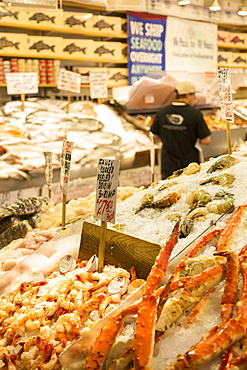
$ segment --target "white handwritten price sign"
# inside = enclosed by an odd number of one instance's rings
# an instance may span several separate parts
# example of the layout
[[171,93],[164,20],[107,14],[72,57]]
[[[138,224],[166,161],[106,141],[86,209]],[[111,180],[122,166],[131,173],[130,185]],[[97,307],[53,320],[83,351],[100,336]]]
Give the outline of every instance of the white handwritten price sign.
[[27,94],[38,93],[38,80],[37,73],[7,73],[6,75],[7,89],[7,93],[11,95],[12,94]]
[[52,159],[53,153],[48,151],[46,151],[44,152],[45,162],[45,172],[46,182],[48,190],[48,195],[50,199],[51,197],[51,188],[53,176]]
[[101,98],[106,98],[108,97],[107,78],[107,71],[105,70],[102,70],[98,71],[90,71],[89,77],[90,85],[90,96],[92,99]]
[[60,187],[63,193],[63,194],[67,195],[68,191],[69,183],[70,170],[71,156],[73,144],[73,142],[64,140],[63,143],[61,158],[61,164],[60,183]]
[[231,84],[230,79],[230,72],[229,68],[218,68],[218,77],[219,95],[220,103],[221,107],[222,117],[225,121],[234,123],[233,103],[232,102]]
[[154,182],[155,164],[155,146],[153,136],[153,135],[150,131],[149,136],[151,141],[150,156],[150,166],[151,172],[152,182]]
[[96,198],[95,211],[95,217],[103,221],[115,223],[116,203],[118,180],[120,162],[119,160],[101,159],[99,161],[97,172]]
[[230,72],[229,68],[218,68],[218,78],[219,94],[222,116],[222,117],[226,122],[226,128],[228,147],[228,154],[230,155],[232,152],[231,131],[230,130],[230,122],[234,122],[234,117],[232,99],[231,89],[230,76]]
[[75,93],[80,93],[81,83],[81,75],[78,73],[72,72],[64,69],[60,69],[59,73],[58,82],[58,86],[57,84],[58,89],[69,91]]

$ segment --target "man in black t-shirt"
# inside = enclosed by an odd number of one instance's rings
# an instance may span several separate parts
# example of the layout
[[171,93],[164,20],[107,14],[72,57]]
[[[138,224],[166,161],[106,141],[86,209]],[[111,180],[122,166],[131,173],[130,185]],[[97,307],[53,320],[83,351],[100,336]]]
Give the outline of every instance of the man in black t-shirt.
[[161,166],[162,172],[162,179],[164,179],[171,175],[175,171],[187,167],[189,163],[194,162],[200,163],[198,150],[195,146],[197,139],[199,143],[205,145],[209,145],[211,141],[211,133],[199,109],[194,108],[196,90],[194,83],[187,81],[182,81],[176,88],[176,99],[171,105],[163,107],[157,114],[151,127],[151,131],[153,134],[155,143],[162,142]]

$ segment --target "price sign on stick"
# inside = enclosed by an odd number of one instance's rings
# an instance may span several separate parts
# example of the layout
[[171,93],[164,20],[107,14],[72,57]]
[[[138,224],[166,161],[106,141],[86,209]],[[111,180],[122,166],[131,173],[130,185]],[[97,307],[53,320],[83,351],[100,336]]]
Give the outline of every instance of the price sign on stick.
[[99,98],[106,98],[108,97],[107,78],[107,71],[105,70],[102,70],[98,71],[90,71],[89,77],[90,85],[90,96],[92,99]]
[[97,173],[96,196],[95,213],[95,217],[101,220],[101,230],[98,260],[98,271],[101,272],[103,271],[104,262],[105,246],[105,240],[107,224],[107,221],[113,223],[115,222],[116,205],[116,201],[118,181],[119,168],[120,164],[119,160],[101,159],[99,161]]
[[45,153],[44,151],[45,163],[45,172],[46,182],[48,189],[48,195],[50,199],[51,197],[51,187],[53,176],[52,159],[53,153],[48,151],[46,151]]
[[80,93],[81,83],[81,75],[78,73],[72,72],[65,69],[60,69],[58,79],[58,86],[57,84],[58,89],[64,90],[68,91],[68,98],[67,113],[69,113],[69,109],[71,97],[71,92],[76,93]]
[[231,154],[232,150],[231,138],[230,127],[230,122],[234,122],[234,118],[233,107],[231,90],[230,73],[230,72],[229,68],[218,68],[218,78],[219,94],[222,117],[226,122],[227,132],[228,150],[228,154]]
[[155,165],[155,149],[153,137],[153,135],[150,131],[149,136],[151,141],[150,156],[150,164],[151,174],[152,180],[150,181],[154,182]]
[[81,81],[81,75],[78,73],[77,73],[63,69],[60,69],[59,71],[58,82],[58,86],[57,84],[58,89],[64,90],[76,93],[80,93]]
[[117,188],[118,184],[119,164],[120,164],[119,160],[101,159],[99,161],[97,172],[96,197],[95,217],[103,221],[115,223],[116,202]]
[[71,155],[73,144],[73,142],[64,140],[63,143],[61,158],[61,162],[60,183],[60,187],[62,191],[63,195],[63,199],[62,218],[62,227],[65,228],[66,210],[66,196],[68,192],[69,185],[70,167],[71,159]]
[[25,95],[25,94],[29,94],[38,93],[38,80],[37,73],[7,73],[6,75],[7,89],[7,93],[11,95],[12,94],[20,94],[21,96],[21,110],[24,111]]
[[37,73],[7,73],[6,75],[7,89],[7,93],[10,94],[29,94],[38,93],[38,80]]

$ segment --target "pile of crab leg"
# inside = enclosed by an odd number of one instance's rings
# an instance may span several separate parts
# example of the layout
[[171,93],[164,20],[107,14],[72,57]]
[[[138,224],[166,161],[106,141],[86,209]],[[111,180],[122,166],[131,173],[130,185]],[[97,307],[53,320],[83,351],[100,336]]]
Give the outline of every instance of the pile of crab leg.
[[[158,342],[166,330],[174,324],[183,314],[186,310],[191,309],[187,322],[192,322],[202,306],[214,289],[221,281],[225,283],[220,305],[221,323],[213,328],[206,334],[184,354],[179,354],[173,362],[163,370],[198,369],[206,363],[221,354],[222,360],[219,370],[229,369],[233,370],[247,369],[247,248],[247,244],[238,254],[234,251],[230,247],[243,213],[246,209],[247,205],[237,207],[233,214],[222,230],[216,229],[201,238],[182,259],[171,275],[166,284],[162,285],[162,281],[166,275],[170,256],[174,247],[178,241],[179,223],[176,224],[170,236],[158,255],[145,284],[144,295],[140,300],[123,309],[118,315],[113,316],[102,330],[91,349],[86,364],[86,370],[106,369],[115,370],[121,365],[120,369],[152,370],[153,346]],[[135,334],[132,342],[119,358],[115,358],[111,363],[106,366],[106,362],[112,346],[122,329],[126,318],[133,315],[137,316],[135,327]],[[190,262],[195,260],[202,249],[216,238],[215,250],[216,248],[215,258],[204,257],[204,264],[201,271],[191,269],[189,277],[186,273],[186,269]],[[238,287],[238,280],[239,270],[242,277],[243,284],[240,298],[237,303]],[[241,345],[241,355],[238,349]]]

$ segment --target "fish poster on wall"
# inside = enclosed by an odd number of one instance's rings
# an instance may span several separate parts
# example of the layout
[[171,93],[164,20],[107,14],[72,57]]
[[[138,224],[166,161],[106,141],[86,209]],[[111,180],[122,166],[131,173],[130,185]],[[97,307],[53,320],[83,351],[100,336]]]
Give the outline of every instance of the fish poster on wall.
[[128,12],[128,61],[129,83],[131,85],[150,72],[155,71],[165,70],[165,50],[164,46],[166,29],[166,17],[149,14]]

